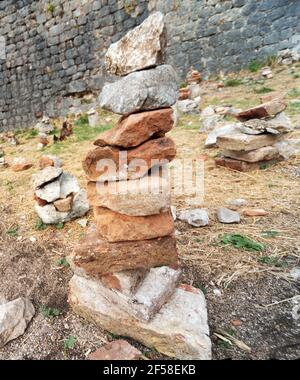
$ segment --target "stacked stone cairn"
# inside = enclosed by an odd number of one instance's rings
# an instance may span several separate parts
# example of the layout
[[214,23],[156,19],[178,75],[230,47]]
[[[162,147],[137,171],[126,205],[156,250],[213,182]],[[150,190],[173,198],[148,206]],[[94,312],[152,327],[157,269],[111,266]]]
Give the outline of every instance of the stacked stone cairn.
[[61,162],[58,157],[49,155],[41,156],[39,163],[40,170],[33,175],[34,198],[36,202],[35,209],[41,220],[46,224],[57,224],[66,222],[78,217],[84,216],[89,211],[89,203],[88,205],[86,190],[81,189],[77,181],[76,177],[69,173],[63,171],[61,167]]
[[[75,248],[68,259],[74,272],[70,285],[69,301],[75,312],[92,321],[102,328],[117,335],[130,337],[169,356],[184,359],[210,359],[211,353],[205,298],[200,290],[187,285],[180,285],[180,271],[174,231],[174,223],[170,210],[170,196],[168,180],[163,174],[167,163],[174,159],[176,152],[174,142],[165,135],[174,125],[172,105],[176,102],[178,94],[177,78],[173,67],[164,64],[164,49],[166,41],[164,19],[162,13],[154,13],[140,25],[110,47],[106,55],[106,65],[108,72],[123,77],[113,83],[105,84],[99,98],[100,107],[123,115],[115,127],[99,136],[94,143],[96,147],[88,153],[82,164],[88,180],[88,199],[94,210],[95,225]],[[156,160],[164,160],[164,164],[158,165]],[[125,154],[126,158],[124,162],[119,158]],[[110,162],[117,170],[111,171]]]
[[280,145],[283,141],[293,129],[291,121],[283,112],[287,105],[282,99],[278,98],[236,114],[237,119],[241,122],[236,124],[233,130],[230,134],[219,136],[216,141],[217,146],[222,149],[222,155],[216,159],[217,166],[223,166],[240,171],[249,171],[258,169],[271,162],[275,162],[281,160],[280,149]]

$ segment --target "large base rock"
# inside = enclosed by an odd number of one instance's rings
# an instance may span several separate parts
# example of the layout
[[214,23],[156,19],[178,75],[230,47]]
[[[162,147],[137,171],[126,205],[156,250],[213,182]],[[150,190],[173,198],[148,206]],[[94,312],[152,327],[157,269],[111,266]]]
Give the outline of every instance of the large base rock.
[[207,312],[205,299],[203,293],[199,290],[188,286],[177,288],[175,292],[167,304],[162,307],[160,311],[150,322],[146,323],[132,317],[105,298],[102,295],[99,291],[97,282],[74,276],[70,283],[70,290],[69,301],[75,312],[95,323],[100,327],[117,335],[126,336],[130,337],[149,347],[153,347],[158,351],[168,356],[188,360],[206,360],[211,359],[211,342],[209,336],[209,329],[207,321]]
[[169,107],[175,104],[178,96],[178,80],[175,70],[169,65],[162,65],[152,69],[144,70],[132,73],[118,81],[113,83],[109,83],[104,86],[99,97],[99,106],[114,113],[126,115],[140,111],[154,110],[155,109]]
[[271,162],[278,162],[282,160],[280,159],[269,161],[263,161],[255,163],[251,163],[234,159],[225,157],[219,157],[215,159],[216,166],[220,166],[228,168],[234,170],[242,172],[248,172],[260,169],[263,165],[267,165]]
[[0,348],[10,341],[17,338],[22,335],[25,331],[28,324],[34,316],[35,312],[34,308],[31,302],[26,298],[19,298],[15,300],[7,303],[3,300],[1,301],[0,306]]

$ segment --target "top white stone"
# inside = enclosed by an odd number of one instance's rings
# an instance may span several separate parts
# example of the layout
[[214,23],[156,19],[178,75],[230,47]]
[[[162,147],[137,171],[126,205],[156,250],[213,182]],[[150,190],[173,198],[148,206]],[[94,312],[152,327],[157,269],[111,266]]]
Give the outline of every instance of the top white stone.
[[164,63],[164,51],[166,44],[166,37],[164,21],[164,15],[160,12],[156,12],[149,16],[143,23],[127,33],[126,35],[117,42],[111,45],[108,50],[105,58],[107,71],[112,74],[123,76],[135,71],[155,66]]

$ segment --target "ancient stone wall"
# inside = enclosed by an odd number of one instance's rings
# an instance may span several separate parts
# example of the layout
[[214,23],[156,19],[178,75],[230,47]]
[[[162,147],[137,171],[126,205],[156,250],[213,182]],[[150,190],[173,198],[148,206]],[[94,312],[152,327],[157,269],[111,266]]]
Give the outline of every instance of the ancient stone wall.
[[[67,114],[71,107],[80,103],[79,97],[90,92],[98,94],[105,79],[103,58],[108,46],[146,18],[151,11],[160,10],[166,15],[168,38],[167,61],[175,65],[182,78],[191,64],[205,75],[221,71],[233,71],[245,66],[253,59],[260,59],[287,48],[300,49],[300,0],[127,0],[1,0],[0,7],[0,130],[14,129],[32,126],[38,114],[43,112],[49,116],[55,116]],[[5,41],[5,57],[2,47]]]

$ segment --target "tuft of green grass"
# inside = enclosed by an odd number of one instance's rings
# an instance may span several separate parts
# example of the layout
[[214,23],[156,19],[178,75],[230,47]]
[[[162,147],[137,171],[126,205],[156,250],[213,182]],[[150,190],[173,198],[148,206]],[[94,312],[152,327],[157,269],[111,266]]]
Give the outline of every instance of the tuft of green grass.
[[41,306],[40,311],[42,315],[46,318],[50,319],[56,317],[60,315],[60,311],[58,309],[45,306]]
[[60,222],[62,223],[59,223],[55,224],[55,228],[59,230],[64,228],[64,223]]
[[263,94],[275,91],[271,88],[263,86],[263,87],[258,88],[254,89],[254,92],[258,94]]
[[261,234],[263,237],[269,238],[273,238],[279,235],[279,232],[274,230],[265,230],[267,231],[262,231]]
[[55,11],[55,5],[52,3],[48,3],[47,8],[46,8],[48,12],[52,14],[52,16]]
[[8,231],[7,229],[7,234],[12,237],[14,237],[18,235],[19,226],[17,226],[12,228],[11,227]]
[[89,124],[88,119],[88,115],[86,114],[82,114],[84,115],[81,115],[79,119],[74,122],[74,125],[77,126],[84,126]]
[[222,339],[218,339],[217,344],[221,349],[228,349],[232,348],[232,346],[229,342],[221,340]]
[[37,221],[36,221],[34,226],[35,230],[41,231],[46,229],[47,227],[47,225],[41,220],[43,219],[38,218]]
[[71,335],[64,341],[64,347],[66,350],[73,349],[75,346],[77,338]]
[[199,282],[200,283],[195,283],[192,285],[196,288],[200,289],[203,293],[205,296],[207,293],[207,288],[203,284]]
[[274,266],[280,268],[287,266],[287,263],[281,260],[280,260],[276,257],[263,256],[259,258],[258,257],[258,262],[262,264],[270,266]]
[[252,72],[256,72],[266,66],[268,66],[272,67],[276,64],[277,60],[277,59],[276,55],[271,55],[262,60],[254,60],[250,61],[248,68],[249,71]]
[[241,85],[242,83],[241,79],[226,79],[224,83],[225,87],[235,87]]
[[264,245],[249,238],[243,235],[237,234],[225,234],[220,240],[222,244],[228,245],[228,244],[240,250],[255,251],[257,252],[265,250],[265,246]]
[[60,267],[64,267],[66,268],[70,267],[70,266],[66,258],[64,257],[59,259],[55,262],[56,265]]
[[287,95],[290,97],[296,97],[300,96],[300,89],[298,88],[292,88],[288,93],[287,91]]
[[109,125],[104,125],[96,127],[91,128],[88,123],[84,124],[79,123],[76,126],[73,130],[74,135],[76,139],[76,142],[81,142],[91,140],[95,138],[101,133],[105,131],[110,129],[112,127]]

